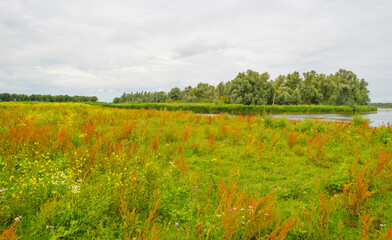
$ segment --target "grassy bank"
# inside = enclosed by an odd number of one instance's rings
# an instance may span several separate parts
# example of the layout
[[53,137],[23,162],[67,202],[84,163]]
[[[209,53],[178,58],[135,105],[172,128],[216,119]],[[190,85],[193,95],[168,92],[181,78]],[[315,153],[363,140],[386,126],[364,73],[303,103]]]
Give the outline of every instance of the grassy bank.
[[282,118],[251,116],[230,117],[223,115],[213,117],[197,115],[188,112],[109,108],[97,105],[46,103],[28,104],[0,102],[0,229],[10,235],[15,234],[23,239],[391,239],[392,235],[392,149],[392,128],[388,126],[371,127],[365,122],[341,123],[312,120],[292,121]]
[[249,115],[264,114],[293,113],[345,113],[362,112],[377,111],[377,108],[372,106],[359,106],[354,109],[348,106],[311,105],[252,105],[230,104],[219,105],[215,104],[195,103],[175,103],[171,104],[165,103],[144,103],[142,104],[101,104],[101,106],[118,108],[137,109],[150,109],[176,111],[191,111],[197,113],[218,113],[241,114]]

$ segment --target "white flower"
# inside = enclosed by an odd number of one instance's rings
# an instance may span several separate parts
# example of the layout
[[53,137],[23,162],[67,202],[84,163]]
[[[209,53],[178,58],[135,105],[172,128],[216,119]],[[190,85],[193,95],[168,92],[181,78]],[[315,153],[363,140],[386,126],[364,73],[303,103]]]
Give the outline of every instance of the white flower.
[[75,194],[79,193],[80,192],[79,188],[81,187],[77,185],[75,185],[71,187],[71,192]]
[[48,225],[47,224],[46,229],[52,229],[53,227],[54,226]]

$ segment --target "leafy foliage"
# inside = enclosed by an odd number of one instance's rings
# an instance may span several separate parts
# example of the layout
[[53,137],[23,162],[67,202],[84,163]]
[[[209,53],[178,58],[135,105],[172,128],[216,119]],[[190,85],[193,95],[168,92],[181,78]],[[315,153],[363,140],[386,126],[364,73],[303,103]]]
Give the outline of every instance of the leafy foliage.
[[125,93],[119,98],[114,99],[113,103],[135,103],[178,102],[193,102],[237,104],[252,105],[297,105],[301,104],[348,105],[352,106],[361,105],[368,105],[370,101],[368,94],[367,83],[364,79],[360,79],[351,71],[340,69],[339,71],[328,76],[324,74],[319,74],[315,71],[303,73],[303,78],[296,72],[278,76],[275,80],[271,80],[268,73],[259,74],[258,72],[250,70],[240,73],[232,80],[226,83],[221,82],[215,87],[206,83],[200,83],[194,88],[190,86],[181,91],[178,87],[172,88],[169,93],[162,92],[147,92]]
[[24,101],[28,101],[49,102],[97,102],[98,98],[95,96],[78,96],[58,95],[54,96],[50,95],[45,95],[33,94],[29,96],[24,94],[17,94],[1,93],[0,96],[0,102],[9,102],[14,101],[12,102]]

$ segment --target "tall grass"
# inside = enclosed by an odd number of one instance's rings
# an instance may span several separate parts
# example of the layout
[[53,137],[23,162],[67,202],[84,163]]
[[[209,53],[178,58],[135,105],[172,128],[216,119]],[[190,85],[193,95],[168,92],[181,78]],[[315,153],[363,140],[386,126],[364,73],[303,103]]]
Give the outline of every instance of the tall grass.
[[116,108],[137,109],[149,109],[175,111],[191,111],[196,113],[211,114],[223,113],[252,115],[261,114],[296,113],[347,113],[362,112],[377,111],[377,108],[372,106],[361,106],[354,109],[349,106],[314,105],[253,105],[231,104],[219,105],[215,104],[201,103],[153,103],[131,104],[118,104],[100,103],[101,106]]

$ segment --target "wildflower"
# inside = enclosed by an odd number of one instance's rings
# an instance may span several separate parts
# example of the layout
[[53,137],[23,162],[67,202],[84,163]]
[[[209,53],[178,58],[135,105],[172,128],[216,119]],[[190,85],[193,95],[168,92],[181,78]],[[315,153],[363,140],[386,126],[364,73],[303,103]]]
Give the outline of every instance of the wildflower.
[[214,158],[210,161],[212,162],[217,161],[217,160],[218,159]]
[[175,225],[178,226],[179,224],[177,221]]
[[[83,138],[87,136],[87,133],[84,133],[82,134],[78,137]],[[76,154],[76,153],[75,152],[75,154]]]
[[79,188],[81,187],[77,185],[75,185],[71,187],[71,192],[75,194],[80,192]]
[[52,229],[53,227],[54,226],[48,225],[47,224],[46,229]]

